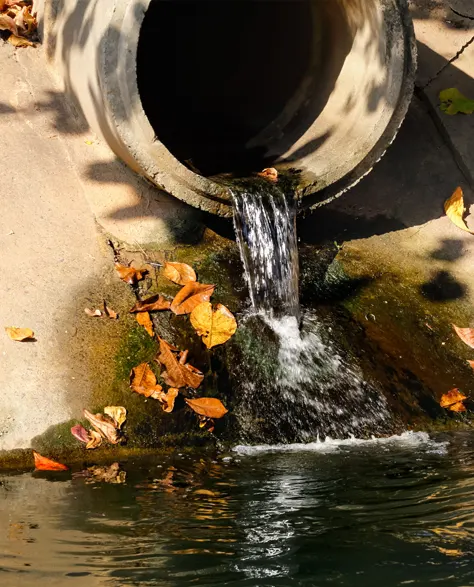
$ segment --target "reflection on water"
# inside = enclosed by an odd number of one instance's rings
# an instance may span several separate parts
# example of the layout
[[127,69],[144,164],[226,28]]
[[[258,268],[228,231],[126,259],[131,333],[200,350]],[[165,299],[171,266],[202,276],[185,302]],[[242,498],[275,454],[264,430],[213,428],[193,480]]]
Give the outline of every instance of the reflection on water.
[[176,587],[185,585],[282,586],[308,586],[343,585],[370,587],[432,584],[459,586],[474,585],[474,438],[465,433],[432,441],[421,435],[411,435],[393,442],[353,443],[347,441],[287,451],[238,451],[214,459],[176,455],[166,460],[141,460],[69,473],[0,474],[0,586],[118,586],[147,585]]

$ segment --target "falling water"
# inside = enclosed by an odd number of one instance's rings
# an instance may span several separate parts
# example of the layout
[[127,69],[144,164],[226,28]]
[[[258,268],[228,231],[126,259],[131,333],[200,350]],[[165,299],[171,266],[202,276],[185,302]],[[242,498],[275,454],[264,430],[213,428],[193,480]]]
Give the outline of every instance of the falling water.
[[389,411],[385,395],[364,380],[361,372],[348,356],[335,348],[314,312],[300,310],[298,291],[298,254],[295,221],[296,211],[294,202],[279,186],[263,180],[258,180],[254,183],[248,182],[234,190],[234,225],[243,263],[252,309],[241,327],[241,354],[234,362],[238,367],[233,374],[237,382],[235,413],[239,424],[238,436],[245,442],[306,442],[320,438],[346,438],[352,435],[363,437],[393,433],[399,430]]

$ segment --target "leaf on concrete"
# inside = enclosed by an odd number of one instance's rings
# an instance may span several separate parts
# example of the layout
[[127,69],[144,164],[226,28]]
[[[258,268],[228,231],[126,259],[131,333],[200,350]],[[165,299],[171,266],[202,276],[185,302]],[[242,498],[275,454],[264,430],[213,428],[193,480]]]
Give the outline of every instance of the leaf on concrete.
[[100,309],[92,310],[88,308],[85,308],[84,311],[88,316],[93,317],[101,317],[102,315],[102,313]]
[[132,267],[125,266],[115,262],[115,268],[118,274],[123,281],[131,285],[134,285],[143,278],[147,271],[146,269],[139,270]]
[[85,443],[87,444],[90,440],[91,439],[89,433],[82,425],[78,424],[71,428],[71,432],[73,436],[81,442]]
[[463,95],[457,88],[449,88],[441,91],[439,95],[440,105],[440,109],[448,115],[455,115],[459,113],[466,114],[472,114],[474,111],[474,100],[472,100]]
[[257,174],[257,175],[273,182],[276,182],[278,179],[278,171],[274,168],[266,168]]
[[144,327],[148,334],[152,337],[154,336],[153,324],[151,320],[150,314],[147,312],[140,312],[136,314],[136,319],[139,324]]
[[165,298],[161,295],[155,295],[150,297],[143,301],[139,301],[131,308],[130,312],[133,313],[138,312],[157,311],[166,310],[170,309],[171,302]]
[[203,302],[208,302],[213,294],[215,286],[208,284],[201,284],[198,282],[190,282],[180,290],[171,303],[171,309],[175,314],[179,315],[191,313],[197,305]]
[[19,32],[16,24],[15,23],[14,19],[9,16],[5,14],[0,14],[0,30],[6,30],[10,31],[13,35],[18,36]]
[[160,352],[156,359],[166,368],[161,374],[166,384],[173,388],[178,388],[188,386],[196,389],[201,383],[204,377],[202,373],[191,365],[186,363],[187,351],[183,352],[179,358],[177,354],[177,349],[159,337],[160,345]]
[[61,471],[68,470],[68,467],[62,464],[47,458],[43,456],[35,451],[33,451],[34,460],[35,464],[35,468],[38,470]]
[[112,418],[119,429],[120,429],[123,424],[126,420],[127,415],[127,411],[125,407],[121,406],[107,406],[103,409],[104,413]]
[[453,324],[453,327],[456,333],[461,340],[467,345],[472,348],[474,348],[474,328],[460,328]]
[[193,268],[187,264],[183,263],[166,262],[163,270],[163,274],[166,278],[179,285],[185,285],[191,282],[196,282],[197,277],[195,272]]
[[445,212],[449,219],[458,227],[467,232],[473,234],[473,232],[469,230],[463,219],[464,211],[464,204],[463,191],[461,187],[458,187],[454,192],[452,196],[445,202],[444,207]]
[[28,328],[9,327],[5,327],[5,330],[10,339],[17,341],[21,341],[30,340],[34,339],[34,331]]
[[209,348],[222,344],[229,340],[235,332],[237,328],[237,324],[234,316],[225,306],[218,303],[214,311],[210,302],[203,302],[194,308],[190,316],[191,323],[198,335],[202,337],[204,344]]
[[143,390],[155,387],[157,382],[155,375],[147,363],[143,363],[133,368],[130,374],[130,385],[131,389],[137,393],[145,395],[143,392]]
[[466,408],[463,402],[468,397],[463,394],[456,387],[442,396],[440,402],[440,406],[449,410],[457,412],[465,412]]
[[19,48],[28,47],[35,47],[34,43],[28,40],[23,37],[12,34],[8,37],[7,41],[12,45]]
[[114,320],[118,319],[119,315],[108,306],[105,300],[103,302],[103,309],[105,316],[106,316],[111,319],[115,319]]
[[95,430],[91,430],[90,433],[90,441],[87,443],[85,448],[88,450],[94,449],[101,445],[102,441],[102,435],[98,432]]
[[115,423],[101,414],[91,414],[88,410],[84,409],[84,416],[101,436],[106,439],[112,444],[117,444],[120,440],[120,436],[119,431]]
[[222,418],[228,411],[219,399],[215,398],[209,398],[187,399],[185,398],[186,403],[190,406],[193,411],[200,415],[208,418],[217,419]]

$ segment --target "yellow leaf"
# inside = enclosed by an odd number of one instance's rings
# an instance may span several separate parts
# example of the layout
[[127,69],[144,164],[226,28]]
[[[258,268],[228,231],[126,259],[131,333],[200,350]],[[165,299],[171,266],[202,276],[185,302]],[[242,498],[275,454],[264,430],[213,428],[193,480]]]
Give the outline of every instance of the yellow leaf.
[[210,284],[202,284],[198,282],[190,282],[182,288],[176,295],[171,304],[170,308],[175,314],[179,315],[191,313],[197,305],[206,301],[208,302],[213,294],[215,286]]
[[219,399],[215,398],[199,398],[197,399],[185,399],[186,403],[190,406],[193,411],[202,416],[209,418],[213,418],[218,419],[223,417],[228,411]]
[[31,46],[34,47],[34,43],[22,37],[11,34],[8,38],[8,42],[12,45],[16,47],[27,47]]
[[465,223],[463,219],[464,211],[464,206],[463,191],[461,187],[458,187],[450,198],[445,202],[444,207],[445,212],[449,219],[458,227],[467,232],[473,233],[469,229]]
[[106,406],[103,411],[107,415],[111,417],[117,424],[119,429],[126,420],[127,411],[125,407],[119,406]]
[[197,278],[195,272],[193,268],[187,264],[183,263],[166,262],[163,271],[163,275],[168,279],[179,285],[185,285],[191,282],[195,282]]
[[151,320],[150,315],[148,312],[140,312],[136,314],[136,319],[138,323],[144,327],[148,334],[152,337],[154,336],[153,324]]
[[91,450],[89,449],[94,449],[101,445],[102,441],[102,436],[100,433],[95,430],[91,430],[89,431],[90,439],[86,445],[86,449]]
[[225,343],[235,332],[237,328],[237,324],[234,316],[226,307],[218,303],[214,311],[210,302],[203,302],[194,308],[190,317],[191,323],[200,337],[201,336],[204,343],[209,349],[217,345]]
[[22,341],[34,339],[34,331],[28,328],[9,327],[5,327],[5,331],[10,338],[15,341]]

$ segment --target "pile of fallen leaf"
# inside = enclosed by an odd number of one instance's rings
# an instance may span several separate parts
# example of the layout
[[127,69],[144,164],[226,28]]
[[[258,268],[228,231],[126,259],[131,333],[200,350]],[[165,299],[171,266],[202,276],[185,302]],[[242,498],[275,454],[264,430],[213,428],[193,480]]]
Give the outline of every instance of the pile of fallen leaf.
[[31,1],[11,0],[0,0],[0,30],[10,31],[7,41],[15,47],[20,47],[35,46],[31,40],[37,29],[37,21]]

